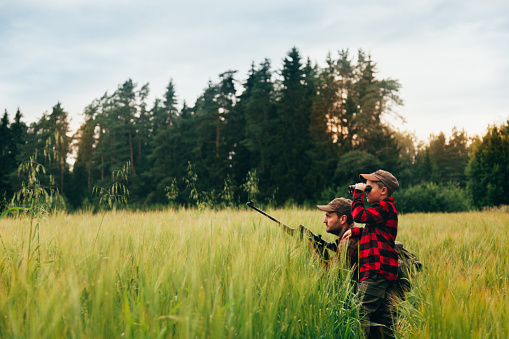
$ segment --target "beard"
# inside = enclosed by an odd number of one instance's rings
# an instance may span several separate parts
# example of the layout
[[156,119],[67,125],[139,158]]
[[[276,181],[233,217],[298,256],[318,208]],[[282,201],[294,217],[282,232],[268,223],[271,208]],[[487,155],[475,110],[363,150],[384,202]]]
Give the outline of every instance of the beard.
[[347,229],[344,229],[342,228],[339,220],[337,220],[330,228],[331,230],[327,232],[333,234],[341,238],[344,233],[345,233]]

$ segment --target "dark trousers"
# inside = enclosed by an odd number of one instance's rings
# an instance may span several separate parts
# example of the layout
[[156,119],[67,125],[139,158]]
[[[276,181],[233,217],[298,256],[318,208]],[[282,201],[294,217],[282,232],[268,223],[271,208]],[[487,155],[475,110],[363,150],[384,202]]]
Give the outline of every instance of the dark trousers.
[[393,330],[393,322],[394,308],[391,302],[391,290],[393,283],[389,281],[381,275],[377,275],[366,279],[360,283],[359,292],[361,299],[361,305],[359,314],[361,318],[361,322],[364,332],[366,338],[395,338]]

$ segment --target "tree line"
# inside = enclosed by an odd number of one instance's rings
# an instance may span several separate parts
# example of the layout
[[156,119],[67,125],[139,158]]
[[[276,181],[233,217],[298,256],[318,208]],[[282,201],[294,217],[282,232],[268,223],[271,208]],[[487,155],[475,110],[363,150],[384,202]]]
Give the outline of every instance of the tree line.
[[[0,123],[0,191],[5,206],[24,181],[17,168],[35,152],[44,150],[50,137],[57,134],[60,141],[49,147],[62,159],[69,159],[74,149],[76,159],[71,171],[68,161],[39,160],[54,177],[54,187],[64,199],[68,211],[97,205],[98,198],[94,193],[94,187],[109,187],[115,180],[115,172],[128,165],[129,205],[141,208],[161,206],[238,205],[252,198],[277,206],[294,203],[311,205],[331,200],[335,196],[346,196],[346,186],[357,181],[358,174],[383,168],[394,173],[402,185],[398,193],[404,211],[462,210],[509,203],[504,195],[508,172],[508,126],[492,127],[484,138],[471,138],[465,132],[454,129],[448,139],[444,134],[432,135],[427,144],[417,144],[412,133],[395,130],[387,121],[401,118],[394,111],[403,102],[399,95],[400,84],[396,79],[377,79],[376,64],[362,49],[353,57],[345,50],[326,57],[324,68],[303,58],[295,47],[284,56],[280,69],[274,70],[269,59],[252,65],[245,80],[239,82],[236,71],[230,70],[220,74],[215,82],[210,80],[192,107],[185,102],[179,107],[176,85],[170,80],[163,97],[149,103],[150,84],[139,85],[130,79],[119,85],[116,90],[92,101],[84,110],[84,122],[74,135],[70,136],[68,114],[59,102],[35,123],[26,125],[19,108],[11,122],[6,110]],[[413,198],[417,194],[441,203],[424,206]]]

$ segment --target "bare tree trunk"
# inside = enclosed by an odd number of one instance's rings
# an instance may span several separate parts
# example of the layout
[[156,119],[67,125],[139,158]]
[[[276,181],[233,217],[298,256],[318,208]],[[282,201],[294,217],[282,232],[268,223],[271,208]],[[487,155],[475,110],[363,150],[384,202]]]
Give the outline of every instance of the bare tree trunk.
[[110,166],[111,166],[110,170],[112,174],[112,180],[114,179],[113,174],[114,164],[114,160],[113,145],[115,137],[113,133],[113,135],[114,136],[110,137]]
[[131,167],[134,175],[136,175],[135,169],[134,166],[134,158],[133,154],[132,137],[131,130],[129,127],[129,145],[130,151]]
[[216,134],[216,158],[219,158],[219,148],[220,132],[220,128],[219,130],[220,124],[220,116],[218,113],[217,117]]
[[260,164],[261,162],[261,167],[262,173],[265,173],[265,166],[264,153],[263,142],[261,138],[257,140],[259,141],[258,142],[260,150],[260,155],[261,159]]
[[88,188],[90,191],[91,185],[91,166],[90,162],[91,161],[87,162],[88,178]]
[[64,176],[64,161],[66,160],[62,159],[61,160],[61,167],[60,184],[60,193],[63,194],[63,190]]
[[141,137],[139,137],[138,150],[138,158],[139,160],[137,161],[140,161],[141,157]]
[[[138,133],[138,161],[141,162],[141,146],[142,140],[141,136],[142,134],[141,130],[142,128],[140,127],[140,131]],[[139,126],[143,126],[143,114],[140,114]]]

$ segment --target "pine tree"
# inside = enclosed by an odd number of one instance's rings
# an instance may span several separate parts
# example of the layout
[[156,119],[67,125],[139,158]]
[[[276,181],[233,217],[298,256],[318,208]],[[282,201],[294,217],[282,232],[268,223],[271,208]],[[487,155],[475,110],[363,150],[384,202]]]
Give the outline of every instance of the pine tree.
[[316,90],[317,95],[312,105],[309,130],[312,142],[312,148],[309,153],[311,160],[312,167],[309,173],[307,180],[312,186],[316,196],[327,187],[331,187],[331,179],[333,176],[340,150],[338,141],[342,132],[340,121],[342,107],[341,84],[338,80],[338,74],[336,64],[329,54],[326,60],[326,67],[320,70],[316,76]]
[[275,96],[270,61],[267,59],[260,64],[258,69],[252,68],[251,72],[244,86],[244,91],[240,97],[238,107],[239,115],[243,116],[244,128],[244,134],[241,139],[241,144],[249,153],[244,158],[243,163],[247,165],[240,175],[243,180],[250,169],[257,169],[259,173],[265,176],[268,167],[267,160],[267,152],[269,136],[269,125],[275,113]]
[[[117,137],[114,147],[118,150],[121,157],[120,162],[117,162],[119,167],[129,159],[133,174],[136,175],[135,163],[134,154],[134,135],[136,127],[135,122],[137,110],[136,101],[136,89],[137,85],[130,79],[118,87],[117,91],[113,94],[113,99],[114,107],[111,112],[114,115],[112,123],[115,129],[115,133]],[[126,148],[126,140],[127,141],[129,156],[127,160],[123,150]],[[124,139],[127,133],[127,140]],[[119,121],[114,121],[116,117]]]
[[196,136],[195,147],[193,153],[197,160],[196,165],[196,169],[200,178],[200,183],[205,189],[219,191],[222,187],[226,174],[225,170],[230,162],[230,150],[227,148],[226,141],[225,129],[232,113],[236,101],[234,79],[234,75],[236,71],[228,71],[220,75],[220,82],[216,84],[210,82],[202,95],[198,98],[194,109],[195,113],[193,117]]
[[[80,127],[73,137],[77,142],[77,157],[74,166],[71,182],[72,194],[68,195],[68,198],[72,206],[75,208],[81,207],[85,198],[92,200],[93,197],[91,195],[94,183],[94,163],[93,161],[95,141],[94,136],[94,131],[96,124],[92,115],[88,115],[88,119]],[[90,109],[94,108],[89,105],[85,111],[91,114]]]
[[4,198],[6,199],[10,198],[13,192],[12,192],[9,181],[9,175],[13,170],[15,166],[15,162],[13,144],[13,139],[9,124],[9,120],[7,110],[5,110],[4,114],[0,122],[0,211],[3,209],[2,202]]
[[474,206],[479,208],[492,206],[509,205],[508,191],[509,193],[509,120],[505,124],[499,127],[495,126],[491,127],[481,141],[477,142],[473,148],[469,163],[467,172],[468,176],[468,187]]
[[177,99],[175,85],[171,79],[164,95],[164,100],[162,106],[160,100],[156,100],[152,109],[153,123],[153,137],[151,141],[151,153],[148,159],[150,164],[150,167],[143,176],[146,187],[150,187],[147,201],[162,203],[167,202],[165,195],[165,188],[170,185],[172,180],[179,171],[175,168],[180,165],[175,161],[177,146],[176,141],[179,136],[178,126],[179,114],[177,108]]
[[84,113],[88,113],[89,119],[93,119],[98,132],[93,159],[94,167],[98,169],[99,172],[98,185],[105,185],[109,173],[114,170],[115,150],[113,146],[115,141],[115,135],[117,128],[114,127],[118,120],[111,113],[113,105],[110,95],[106,92],[103,96],[92,103],[90,109]]
[[451,137],[449,139],[446,148],[448,162],[447,167],[448,170],[447,175],[447,180],[449,181],[458,183],[461,187],[465,187],[467,183],[466,170],[468,165],[469,157],[468,153],[469,149],[470,139],[464,130],[459,131],[455,128],[453,128]]
[[22,114],[19,108],[18,108],[15,115],[13,124],[11,123],[10,127],[12,142],[13,143],[12,150],[13,156],[12,154],[14,164],[11,168],[11,171],[9,175],[9,181],[11,188],[11,193],[19,190],[21,186],[21,182],[18,176],[17,170],[21,162],[27,160],[29,156],[33,153],[33,148],[28,147],[29,138],[28,127],[22,120]]
[[274,123],[271,132],[270,161],[272,165],[271,174],[271,179],[279,191],[280,201],[286,201],[292,199],[301,204],[309,195],[304,180],[310,168],[310,160],[308,152],[310,148],[310,138],[309,125],[312,100],[309,100],[305,85],[305,74],[300,55],[297,49],[293,48],[288,54],[283,63],[280,99],[277,105],[277,118]]
[[59,169],[57,170],[59,173],[59,190],[63,195],[64,191],[64,176],[68,175],[69,171],[69,167],[67,163],[67,158],[70,151],[71,138],[68,136],[69,128],[68,113],[64,111],[60,102],[52,108],[52,112],[49,116],[49,136],[55,136],[55,144],[53,147],[61,159],[57,159]]
[[146,101],[150,91],[149,88],[149,84],[147,83],[141,87],[137,94],[140,102],[139,105],[139,115],[136,121],[136,133],[138,141],[137,153],[137,157],[139,169],[142,172],[146,170],[148,166],[147,156],[150,152],[149,145],[149,139],[151,135],[150,113],[147,109],[147,103]]

